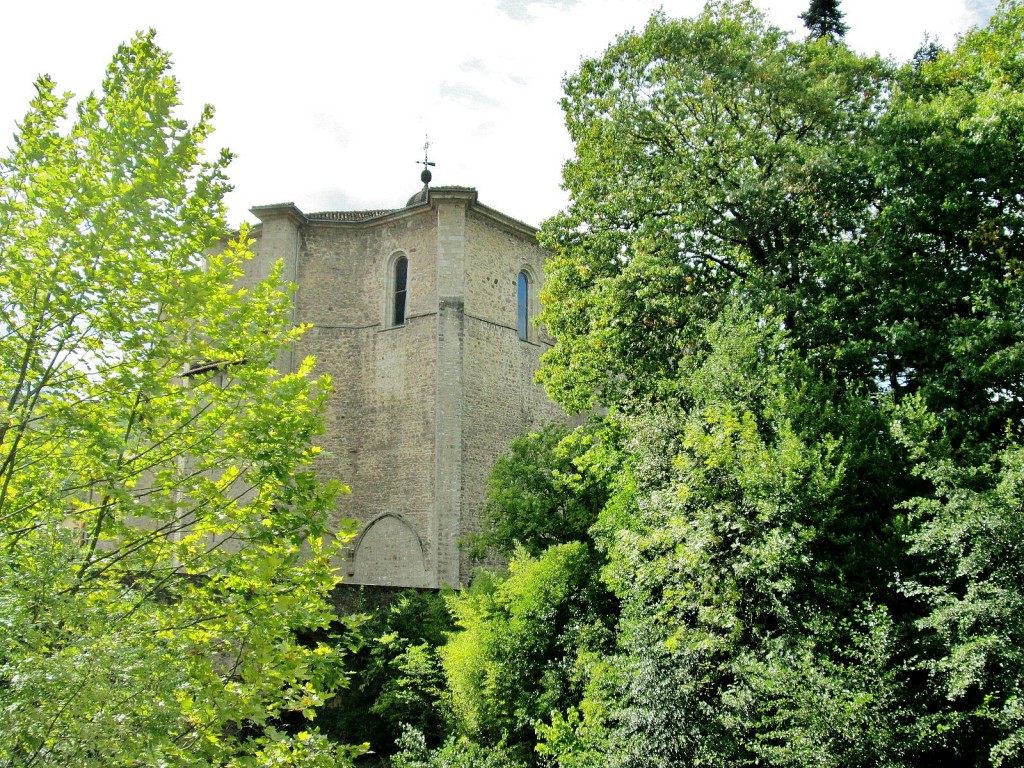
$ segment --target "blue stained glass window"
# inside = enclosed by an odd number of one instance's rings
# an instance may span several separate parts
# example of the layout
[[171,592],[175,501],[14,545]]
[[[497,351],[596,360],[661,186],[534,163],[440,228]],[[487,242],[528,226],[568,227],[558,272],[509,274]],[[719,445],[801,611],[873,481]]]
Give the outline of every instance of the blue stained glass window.
[[517,286],[518,292],[518,335],[520,340],[528,340],[529,336],[529,281],[525,272],[520,272],[518,276]]

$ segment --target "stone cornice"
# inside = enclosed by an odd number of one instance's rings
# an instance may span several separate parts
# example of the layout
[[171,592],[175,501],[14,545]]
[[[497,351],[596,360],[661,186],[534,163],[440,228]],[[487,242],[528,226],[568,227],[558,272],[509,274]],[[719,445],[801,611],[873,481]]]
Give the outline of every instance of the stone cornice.
[[255,206],[249,210],[262,222],[275,218],[286,217],[299,227],[312,226],[351,229],[369,229],[385,223],[421,214],[436,207],[440,203],[463,200],[467,209],[501,227],[532,240],[536,237],[538,230],[534,227],[480,203],[477,189],[470,187],[445,186],[441,187],[429,187],[424,190],[425,194],[413,196],[424,198],[406,207],[392,210],[314,213],[306,215],[292,202]]
[[292,202],[255,206],[250,208],[250,212],[258,218],[261,222],[265,222],[272,218],[285,217],[290,218],[296,225],[301,226],[307,224],[309,220],[303,212]]

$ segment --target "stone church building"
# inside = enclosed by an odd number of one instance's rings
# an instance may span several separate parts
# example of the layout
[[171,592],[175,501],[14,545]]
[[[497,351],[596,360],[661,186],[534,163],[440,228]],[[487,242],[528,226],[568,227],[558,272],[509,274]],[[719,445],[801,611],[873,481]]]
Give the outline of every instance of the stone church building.
[[352,493],[340,496],[336,516],[356,519],[361,526],[341,570],[344,581],[351,584],[429,587],[464,584],[470,575],[467,559],[459,550],[458,538],[476,530],[490,468],[512,439],[542,422],[565,417],[534,381],[540,355],[552,341],[534,325],[546,254],[536,243],[536,230],[480,203],[474,188],[426,186],[403,207],[391,210],[304,213],[291,203],[253,207],[258,220],[250,277],[261,279],[278,259],[285,265],[284,279],[296,284],[294,320],[312,325],[296,349],[283,354],[279,367],[287,371],[308,355],[316,356],[318,372],[331,375],[335,389],[327,412],[320,475],[349,485]]

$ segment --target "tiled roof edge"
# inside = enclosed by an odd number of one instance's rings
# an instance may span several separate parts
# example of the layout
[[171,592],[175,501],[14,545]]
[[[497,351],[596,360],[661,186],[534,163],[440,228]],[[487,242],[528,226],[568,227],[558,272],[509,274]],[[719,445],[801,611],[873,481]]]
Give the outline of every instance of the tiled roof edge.
[[352,211],[324,211],[305,214],[307,219],[311,221],[359,221],[374,218],[398,211],[403,209],[380,209],[376,210]]

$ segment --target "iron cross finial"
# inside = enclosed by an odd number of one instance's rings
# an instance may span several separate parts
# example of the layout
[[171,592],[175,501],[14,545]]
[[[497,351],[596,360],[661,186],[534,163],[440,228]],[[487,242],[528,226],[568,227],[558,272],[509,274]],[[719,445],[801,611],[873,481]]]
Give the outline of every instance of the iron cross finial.
[[429,166],[434,166],[437,164],[435,162],[429,161],[428,156],[429,148],[431,144],[429,140],[429,136],[425,136],[425,142],[423,146],[424,154],[424,158],[420,163],[426,168]]

